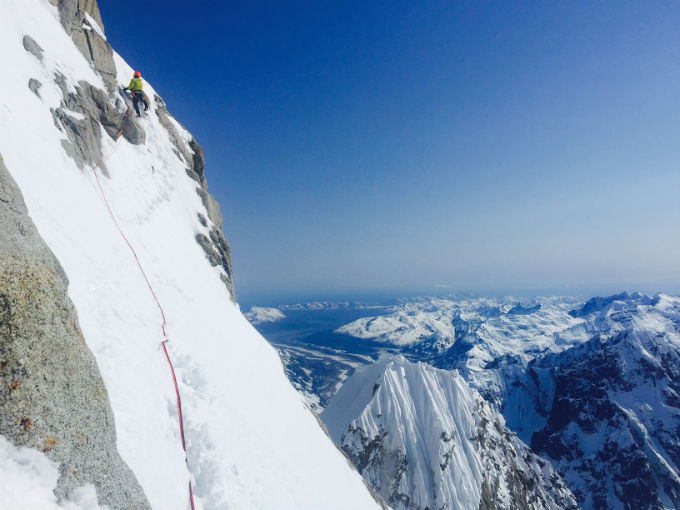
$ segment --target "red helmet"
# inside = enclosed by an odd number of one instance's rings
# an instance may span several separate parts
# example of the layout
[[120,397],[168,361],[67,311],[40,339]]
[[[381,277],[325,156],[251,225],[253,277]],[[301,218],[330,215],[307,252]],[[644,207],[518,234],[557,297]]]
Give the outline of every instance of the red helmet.
[[135,71],[134,73],[134,77],[139,78],[141,77],[141,73],[139,71]]

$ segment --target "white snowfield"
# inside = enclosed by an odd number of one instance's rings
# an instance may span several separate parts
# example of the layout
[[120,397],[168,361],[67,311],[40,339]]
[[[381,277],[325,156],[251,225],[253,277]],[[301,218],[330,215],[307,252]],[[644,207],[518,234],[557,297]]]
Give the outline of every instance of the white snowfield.
[[[139,480],[153,508],[167,510],[188,508],[188,480],[193,476],[197,508],[274,509],[379,509],[357,472],[352,469],[287,380],[277,354],[230,301],[229,292],[195,240],[196,233],[209,234],[197,219],[197,213],[206,214],[196,189],[153,110],[141,121],[147,136],[145,145],[134,146],[123,140],[106,164],[112,178],[101,177],[104,189],[120,225],[132,243],[166,312],[169,349],[177,370],[185,420],[189,471],[180,442],[172,378],[161,348],[161,317],[131,254],[108,215],[90,171],[81,171],[60,145],[64,135],[56,127],[49,109],[58,107],[62,97],[53,79],[56,71],[65,75],[70,90],[82,79],[104,90],[105,86],[59,24],[57,10],[46,0],[0,0],[0,52],[5,73],[0,83],[0,153],[23,194],[34,223],[63,266],[70,281],[69,294],[76,307],[85,340],[96,357],[114,410],[119,451]],[[17,452],[0,437],[2,485],[0,508],[47,508],[53,500],[54,468],[38,453]],[[42,62],[24,50],[21,39],[27,33],[45,49]],[[127,84],[134,70],[116,55],[118,82]],[[43,82],[39,98],[27,88],[30,77]],[[85,487],[81,508],[93,508],[92,491]],[[114,143],[102,129],[102,153],[108,154]],[[153,103],[154,89],[144,86]],[[7,469],[15,464],[23,465],[21,470]],[[33,499],[25,497],[28,486]]]
[[13,509],[72,510],[83,508],[93,509],[98,507],[96,492],[94,486],[89,484],[77,490],[72,500],[59,505],[53,490],[56,485],[59,476],[58,463],[49,460],[46,456],[34,449],[23,447],[17,447],[8,442],[4,436],[0,435],[0,488],[2,492],[1,508]]

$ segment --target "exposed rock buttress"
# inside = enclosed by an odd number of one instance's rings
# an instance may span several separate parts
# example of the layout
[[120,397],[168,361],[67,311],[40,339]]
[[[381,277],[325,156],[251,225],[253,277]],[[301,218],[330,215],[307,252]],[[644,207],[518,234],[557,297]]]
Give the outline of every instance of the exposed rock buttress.
[[86,344],[79,326],[76,311],[67,293],[68,280],[57,259],[42,239],[29,216],[21,193],[0,156],[0,433],[15,445],[29,447],[40,451],[59,464],[59,477],[54,492],[59,500],[69,499],[74,490],[86,484],[94,484],[99,503],[114,509],[145,509],[150,507],[145,495],[133,472],[122,459],[117,449],[113,412],[95,358]]

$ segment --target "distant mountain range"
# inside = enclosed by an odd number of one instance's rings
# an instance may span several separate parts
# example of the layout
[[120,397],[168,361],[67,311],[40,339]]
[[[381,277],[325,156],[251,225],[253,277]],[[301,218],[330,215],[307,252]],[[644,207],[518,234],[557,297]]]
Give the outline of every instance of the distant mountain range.
[[[337,327],[317,346],[310,335],[305,355],[294,354],[301,346],[277,345],[286,360],[288,376],[314,403],[321,416],[336,443],[344,449],[364,476],[394,508],[565,508],[573,501],[583,508],[631,509],[680,508],[680,298],[623,293],[589,300],[569,297],[536,298],[532,300],[417,298],[373,312]],[[481,471],[492,478],[466,476],[493,456],[498,478],[488,466]],[[456,468],[448,472],[450,443],[458,453]],[[484,488],[491,486],[502,496],[490,503]],[[494,437],[493,445],[483,439],[482,429]],[[542,475],[534,477],[538,460],[543,463]],[[520,488],[533,499],[517,500]],[[498,423],[494,433],[480,424]],[[522,473],[526,478],[507,478],[509,473]],[[307,365],[310,352],[315,361]]]

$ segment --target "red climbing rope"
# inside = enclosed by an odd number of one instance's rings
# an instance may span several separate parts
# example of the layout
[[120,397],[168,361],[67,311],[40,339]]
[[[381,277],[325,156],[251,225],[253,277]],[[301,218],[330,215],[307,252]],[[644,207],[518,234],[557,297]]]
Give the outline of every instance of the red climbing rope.
[[[123,127],[116,135],[114,146],[107,156],[102,158],[91,170],[94,175],[102,198],[108,212],[118,231],[130,250],[153,298],[156,303],[161,315],[162,321],[161,328],[163,336],[161,343],[165,356],[171,371],[177,402],[177,409],[180,431],[182,447],[185,453],[185,459],[188,466],[188,461],[184,429],[180,394],[174,367],[165,344],[169,341],[166,331],[166,317],[162,306],[146,274],[134,248],[122,230],[116,219],[114,214],[106,197],[98,175],[96,170],[102,166],[112,155],[118,147],[123,130]],[[195,510],[195,507],[192,484],[190,479],[189,484],[189,493],[191,506],[191,510]],[[124,124],[131,111],[129,105],[123,121]]]

